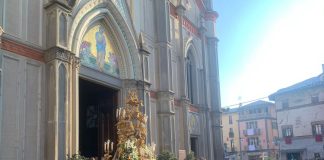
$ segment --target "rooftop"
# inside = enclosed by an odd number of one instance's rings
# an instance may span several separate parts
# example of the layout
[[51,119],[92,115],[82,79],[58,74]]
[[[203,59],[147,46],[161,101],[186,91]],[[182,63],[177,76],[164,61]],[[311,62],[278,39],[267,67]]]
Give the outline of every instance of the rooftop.
[[253,102],[248,104],[241,107],[239,108],[255,108],[267,106],[275,104],[274,103],[266,101],[260,100]]
[[318,86],[324,85],[324,82],[322,78],[323,78],[323,74],[321,74],[321,75],[307,79],[301,82],[295,84],[291,86],[284,88],[283,88],[272,94],[269,97],[270,100],[274,100],[276,96],[288,93],[294,92],[300,90],[306,89]]

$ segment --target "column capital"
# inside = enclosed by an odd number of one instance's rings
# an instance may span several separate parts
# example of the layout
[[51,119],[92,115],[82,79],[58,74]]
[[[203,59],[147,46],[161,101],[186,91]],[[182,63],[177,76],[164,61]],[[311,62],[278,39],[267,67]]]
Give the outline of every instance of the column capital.
[[183,17],[181,16],[184,16],[186,9],[186,7],[182,4],[180,2],[180,4],[176,6],[176,12],[179,16]]
[[216,36],[211,36],[213,37],[207,37],[207,41],[209,41],[206,43],[211,44],[216,44],[220,41],[219,40]]
[[74,62],[79,64],[80,63],[80,59],[77,57],[74,56],[76,55],[69,51],[59,47],[53,47],[47,50],[46,49],[45,56],[45,62],[49,62],[55,60],[55,59],[58,60],[66,62],[71,64],[74,63]]

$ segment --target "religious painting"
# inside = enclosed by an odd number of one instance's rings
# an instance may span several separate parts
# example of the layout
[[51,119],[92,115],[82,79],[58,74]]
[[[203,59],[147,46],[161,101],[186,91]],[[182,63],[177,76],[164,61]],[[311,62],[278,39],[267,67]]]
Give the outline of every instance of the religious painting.
[[106,30],[102,25],[98,24],[89,29],[82,39],[82,42],[80,46],[80,54],[81,64],[88,67],[99,70],[100,71],[113,76],[118,77],[119,77],[118,56],[116,53],[112,44],[112,39]]
[[199,118],[198,114],[193,113],[189,113],[188,118],[188,124],[189,132],[192,134],[196,134],[197,136],[200,132],[200,129]]

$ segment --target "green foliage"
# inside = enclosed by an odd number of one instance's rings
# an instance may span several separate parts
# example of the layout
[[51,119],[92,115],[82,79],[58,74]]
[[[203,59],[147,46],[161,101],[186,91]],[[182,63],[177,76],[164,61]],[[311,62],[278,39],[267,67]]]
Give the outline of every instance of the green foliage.
[[174,154],[173,154],[170,152],[165,151],[161,153],[160,153],[157,158],[157,160],[177,160],[177,159]]
[[188,155],[186,155],[186,159],[184,160],[196,160],[196,158],[194,156],[194,152],[190,151]]
[[78,154],[73,154],[72,156],[68,155],[67,156],[67,160],[90,160],[90,159],[85,157]]

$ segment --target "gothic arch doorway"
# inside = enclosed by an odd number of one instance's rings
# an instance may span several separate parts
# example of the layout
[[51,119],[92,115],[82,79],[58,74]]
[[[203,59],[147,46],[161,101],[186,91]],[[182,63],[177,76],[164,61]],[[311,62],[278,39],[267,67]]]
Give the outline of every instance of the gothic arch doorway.
[[[109,141],[116,145],[117,143],[116,114],[116,110],[119,103],[119,94],[122,89],[122,85],[120,76],[121,58],[116,42],[114,43],[113,35],[109,31],[107,26],[102,21],[98,21],[90,26],[82,38],[82,39],[79,49],[79,56],[81,64],[79,75],[79,150],[82,155],[89,158],[101,159],[105,153],[105,142]],[[116,146],[110,146],[110,148],[116,148]]]
[[116,144],[117,142],[117,137],[116,122],[115,113],[117,108],[118,102],[118,90],[90,81],[86,79],[80,78],[79,83],[79,145],[79,149],[82,156],[89,157],[94,157],[99,159],[104,156],[104,143],[109,140]]

